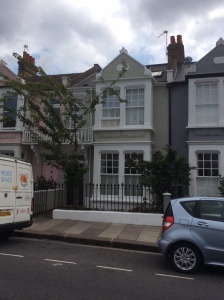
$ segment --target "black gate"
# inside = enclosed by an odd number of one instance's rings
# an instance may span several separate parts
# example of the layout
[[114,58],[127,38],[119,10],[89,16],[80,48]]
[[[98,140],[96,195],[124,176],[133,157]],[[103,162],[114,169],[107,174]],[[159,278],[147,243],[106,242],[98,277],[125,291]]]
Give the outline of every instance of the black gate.
[[81,179],[78,185],[73,183],[74,182],[67,182],[67,189],[66,204],[70,206],[83,206],[83,179]]

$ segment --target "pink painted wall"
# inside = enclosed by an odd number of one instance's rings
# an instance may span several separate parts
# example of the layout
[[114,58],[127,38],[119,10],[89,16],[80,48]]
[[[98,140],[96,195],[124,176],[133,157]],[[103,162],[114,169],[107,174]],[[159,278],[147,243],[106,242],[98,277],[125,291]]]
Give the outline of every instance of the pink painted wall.
[[48,165],[40,160],[39,159],[37,163],[37,159],[34,155],[31,162],[33,167],[34,180],[36,180],[36,178],[41,176],[42,174],[48,181],[48,179],[52,179],[57,183],[62,183],[63,181],[63,173],[59,170],[53,167]]

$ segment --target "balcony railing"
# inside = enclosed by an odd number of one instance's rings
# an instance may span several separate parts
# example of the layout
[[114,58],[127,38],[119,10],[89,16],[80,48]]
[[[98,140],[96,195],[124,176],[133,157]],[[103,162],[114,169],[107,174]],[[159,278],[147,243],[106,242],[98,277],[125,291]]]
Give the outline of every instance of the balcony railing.
[[[77,138],[77,141],[83,144],[91,144],[93,141],[93,137],[92,128],[90,127],[86,128],[83,128],[78,130],[76,134]],[[34,140],[32,138],[32,134],[30,130],[24,128],[23,131],[22,143],[31,144],[35,144]],[[40,132],[36,131],[38,134],[42,139],[46,140],[50,139],[50,137]],[[70,142],[67,140],[66,140],[62,143],[67,144]],[[75,140],[75,135],[74,138]]]

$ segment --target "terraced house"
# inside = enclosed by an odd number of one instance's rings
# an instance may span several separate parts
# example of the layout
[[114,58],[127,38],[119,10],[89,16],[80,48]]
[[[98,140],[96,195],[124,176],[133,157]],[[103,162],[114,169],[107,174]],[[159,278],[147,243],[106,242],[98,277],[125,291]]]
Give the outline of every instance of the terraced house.
[[[196,170],[192,171],[192,179],[190,187],[179,187],[179,195],[194,195],[213,196],[218,195],[218,174],[224,174],[223,166],[224,154],[224,116],[224,43],[222,39],[218,41],[214,49],[197,62],[193,61],[191,57],[185,57],[185,53],[181,35],[170,37],[170,43],[167,48],[167,62],[162,64],[144,65],[137,61],[129,55],[127,50],[122,48],[117,56],[106,66],[102,69],[96,64],[91,69],[81,73],[55,75],[53,77],[69,87],[81,101],[87,101],[86,94],[87,89],[95,89],[97,93],[101,93],[108,85],[116,79],[122,68],[122,62],[125,61],[127,65],[127,70],[124,76],[116,82],[114,88],[118,94],[124,101],[120,102],[118,97],[114,95],[108,96],[103,103],[97,105],[95,113],[88,116],[86,126],[79,133],[82,156],[79,164],[85,164],[89,170],[84,179],[95,184],[129,184],[134,185],[138,184],[140,174],[133,168],[129,168],[127,162],[134,152],[136,163],[140,160],[150,160],[154,151],[161,150],[168,144],[178,151],[179,155],[185,157]],[[16,118],[11,126],[1,123],[0,136],[1,142],[0,151],[5,154],[12,155],[29,160],[35,167],[35,176],[43,175],[47,178],[53,177],[58,182],[62,180],[62,174],[46,165],[49,154],[31,141],[29,133]],[[24,78],[35,80],[35,74],[23,73]],[[0,90],[2,96],[6,93],[6,88],[1,85]],[[119,197],[119,191],[111,191],[114,197]],[[68,150],[69,145],[64,143],[64,151]],[[18,96],[16,106],[20,105],[21,100]],[[30,60],[30,56],[24,53],[25,58]],[[136,192],[128,191],[127,196]],[[19,68],[20,75],[24,71]],[[57,102],[54,107],[59,109]],[[104,82],[99,78],[104,77]]]
[[[48,165],[48,160],[52,159],[51,154],[33,141],[29,130],[28,130],[23,126],[14,113],[11,117],[11,122],[5,123],[1,123],[0,132],[0,137],[1,141],[0,148],[0,153],[24,159],[32,163],[34,171],[34,178],[40,177],[42,175],[47,179],[51,178],[57,182],[63,182],[63,174],[58,170]],[[78,100],[88,106],[88,98],[86,97],[87,91],[94,88],[95,74],[101,70],[99,65],[95,64],[92,68],[81,73],[62,74],[52,75],[54,80],[62,83],[72,90]],[[91,148],[93,139],[92,130],[92,116],[87,117],[85,127],[80,130],[77,134],[81,149],[80,164],[89,163],[88,157],[91,157]],[[7,101],[9,96],[7,93],[9,89],[2,80],[0,91],[0,97],[5,98],[4,104],[5,106],[12,105],[15,110],[19,108],[23,103],[23,99],[19,95],[12,101]],[[36,76],[34,70],[19,62],[19,68],[18,73],[20,77],[31,82],[37,82],[41,81],[41,77]],[[24,50],[23,58],[31,63],[35,64],[35,59],[26,52]],[[0,70],[6,75],[10,74],[11,78],[13,79],[17,76],[11,72],[5,66]],[[58,99],[55,99],[53,105],[55,109],[60,111],[61,108]],[[65,141],[63,144],[63,148],[65,152],[69,152],[71,146]],[[67,125],[71,128],[74,126],[70,120]],[[79,113],[82,113],[81,106]]]
[[218,195],[218,186],[219,174],[224,174],[224,40],[220,38],[213,49],[195,64],[191,71],[187,74],[186,79],[188,83],[188,110],[189,114],[187,127],[188,135],[189,163],[198,167],[192,174],[193,179],[190,188],[190,194],[195,195],[211,196]]
[[[164,71],[162,66],[154,66],[153,68],[143,65],[127,54],[129,52],[123,48],[118,56],[109,63],[102,71],[100,75],[102,75],[106,84],[110,84],[117,76],[122,67],[122,61],[125,61],[127,65],[127,70],[124,76],[116,84],[114,88],[118,94],[124,101],[120,102],[117,96],[109,96],[103,104],[97,106],[95,116],[95,120],[93,128],[94,134],[94,140],[93,144],[94,150],[94,161],[93,176],[95,183],[100,182],[104,184],[139,184],[139,175],[134,168],[128,168],[128,161],[134,152],[137,155],[136,160],[151,160],[152,152],[161,148],[168,144],[169,140],[168,122],[169,118],[168,113],[168,91],[166,85],[166,79],[162,76]],[[105,83],[96,80],[96,92],[100,93],[105,88]],[[157,82],[156,77],[160,78]]]

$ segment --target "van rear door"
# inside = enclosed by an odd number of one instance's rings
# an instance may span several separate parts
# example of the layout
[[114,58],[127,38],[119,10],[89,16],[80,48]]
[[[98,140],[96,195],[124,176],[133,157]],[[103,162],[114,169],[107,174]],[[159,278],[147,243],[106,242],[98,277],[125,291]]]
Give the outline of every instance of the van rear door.
[[15,198],[16,204],[15,217],[14,222],[18,222],[29,221],[31,218],[31,208],[33,193],[33,182],[32,169],[31,165],[24,162],[18,161],[17,160],[17,164],[16,181],[17,187],[15,191]]
[[10,161],[2,159],[0,163],[0,224],[5,224],[14,222],[15,210],[15,191],[13,188],[17,187],[16,186],[16,164],[12,161]]

